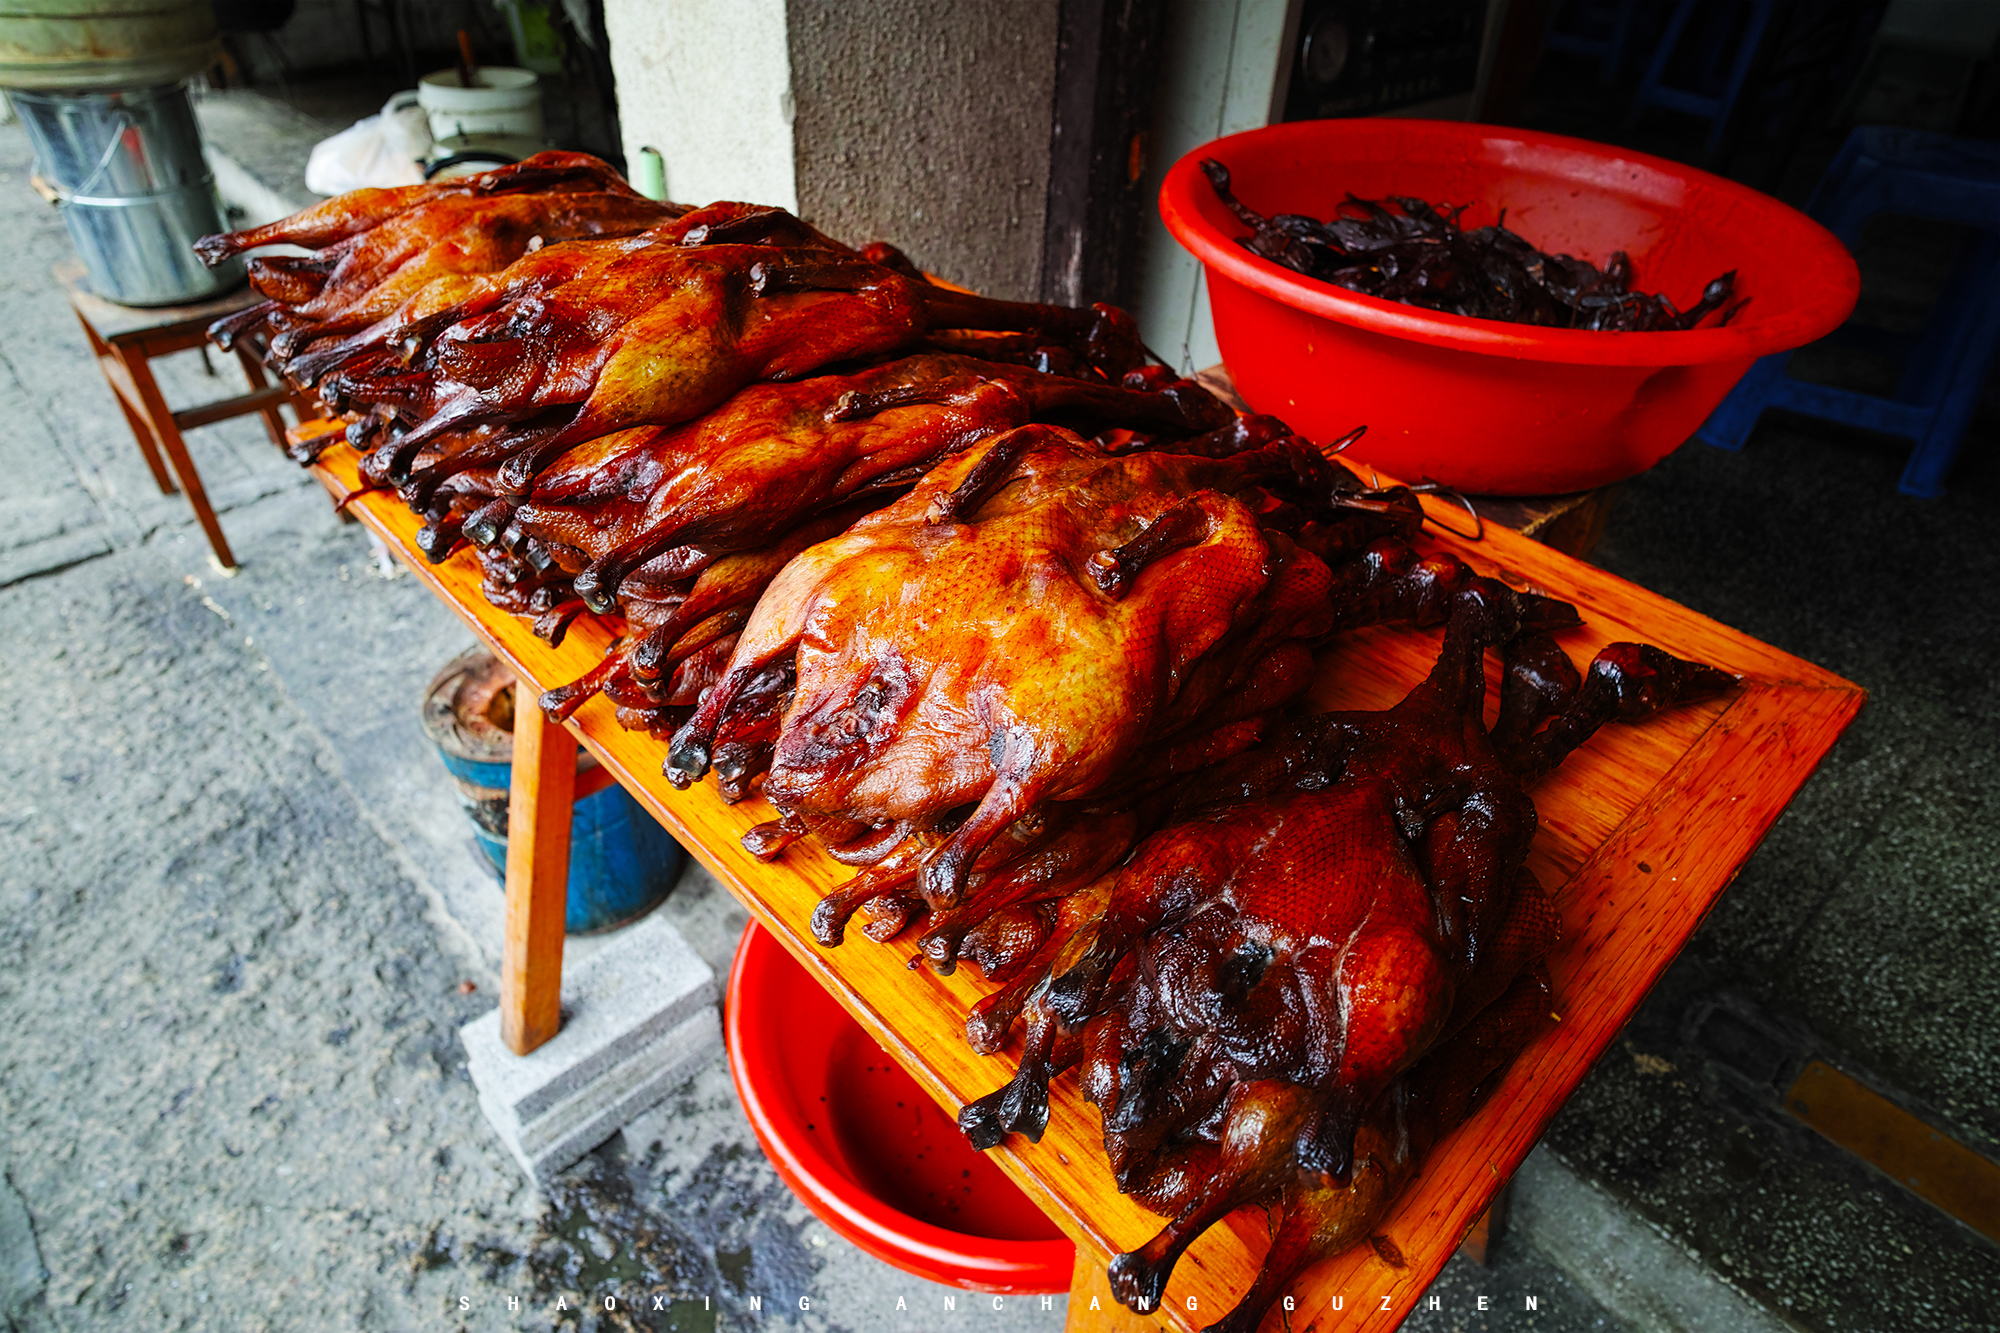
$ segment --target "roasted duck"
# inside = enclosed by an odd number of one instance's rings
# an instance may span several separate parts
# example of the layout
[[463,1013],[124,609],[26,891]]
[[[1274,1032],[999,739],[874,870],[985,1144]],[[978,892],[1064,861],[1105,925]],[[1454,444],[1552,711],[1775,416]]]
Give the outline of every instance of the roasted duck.
[[[315,248],[313,255],[252,260],[266,302],[216,325],[218,341],[260,332],[278,370],[351,416],[346,441],[363,451],[363,479],[397,491],[426,521],[418,544],[437,561],[468,540],[478,548],[487,595],[555,641],[584,609],[625,616],[627,632],[611,660],[546,701],[562,714],[604,688],[630,723],[662,729],[680,721],[727,654],[753,600],[787,557],[898,494],[942,456],[1031,421],[1109,430],[1126,450],[1225,427],[1232,415],[1208,393],[1155,369],[1140,370],[1136,334],[1124,313],[992,302],[931,285],[890,245],[852,251],[782,210],[728,202],[693,210],[641,199],[601,162],[574,154],[545,154],[517,166],[441,185],[350,194],[278,224],[202,242],[212,259],[279,242]],[[980,354],[907,353],[933,343]]]
[[353,331],[392,312],[419,288],[438,277],[495,272],[542,243],[578,237],[628,235],[688,211],[685,206],[647,201],[598,158],[548,151],[511,166],[451,181],[392,189],[354,191],[263,227],[201,238],[195,250],[209,265],[259,247],[281,244],[311,248],[310,256],[258,256],[248,263],[252,285],[269,300],[219,321],[211,335],[224,346],[253,328],[273,333],[278,356],[289,356],[298,341]]
[[1330,551],[1414,522],[1415,502],[1365,501],[1339,508],[1359,488],[1308,444],[1285,436],[1220,458],[1146,453],[1115,457],[1063,429],[1030,425],[944,460],[906,497],[792,561],[772,584],[746,626],[727,671],[673,741],[667,775],[685,786],[746,734],[775,736],[763,793],[797,826],[814,829],[838,857],[871,864],[908,835],[943,834],[924,856],[921,892],[935,909],[955,903],[981,852],[1016,821],[1102,790],[1144,746],[1216,729],[1276,706],[1306,683],[1312,643],[1334,625],[1330,570],[1314,548]]
[[[1033,983],[1031,965],[1046,964],[1063,931],[1058,917],[1075,905],[1055,903],[1116,863],[1193,791],[1212,798],[1224,770],[1213,767],[1233,755],[1264,745],[1280,730],[1276,711],[1302,683],[1303,673],[1267,672],[1253,689],[1225,698],[1195,725],[1140,750],[1113,781],[1086,803],[1055,803],[1037,820],[1017,825],[979,857],[959,902],[933,905],[915,890],[916,873],[937,835],[922,835],[823,899],[812,920],[817,939],[829,947],[839,944],[854,913],[865,908],[873,914],[866,933],[888,939],[915,918],[927,919],[918,943],[919,957],[939,972],[951,972],[962,952],[992,980],[1012,983],[975,1010],[967,1033],[976,1050],[997,1050]],[[1333,631],[1375,624],[1441,625],[1459,603],[1505,600],[1526,620],[1549,629],[1575,625],[1572,607],[1506,588],[1446,554],[1421,555],[1399,536],[1385,538],[1333,566],[1328,601]],[[752,850],[767,851],[776,831],[758,830]]]
[[[1398,707],[1381,714],[1327,714],[1302,722],[1204,776],[1204,793],[1089,894],[1102,901],[1077,919],[1026,987],[1024,1054],[1014,1081],[964,1109],[960,1124],[985,1147],[1017,1129],[1037,1138],[1046,1121],[1048,1079],[1064,1066],[1081,1065],[1081,1089],[1104,1113],[1106,1150],[1120,1186],[1174,1218],[1152,1242],[1112,1262],[1113,1292],[1134,1308],[1152,1309],[1185,1246],[1235,1207],[1290,1196],[1302,1220],[1287,1227],[1322,1233],[1329,1207],[1354,1208],[1357,1133],[1407,1114],[1413,1071],[1441,1042],[1465,1031],[1518,983],[1555,939],[1555,915],[1524,863],[1537,818],[1526,789],[1608,720],[1631,721],[1729,686],[1732,677],[1636,644],[1602,650],[1581,680],[1549,636],[1523,626],[1534,607],[1484,594],[1457,599],[1436,668]],[[1507,645],[1501,721],[1490,735],[1483,721],[1485,645]],[[1295,1269],[1335,1242],[1292,1236],[1273,1251]],[[1361,1140],[1384,1182],[1367,1187],[1384,1204],[1395,1173],[1381,1157],[1395,1134]],[[1485,1073],[1436,1075],[1471,1089]],[[1263,1308],[1245,1313],[1239,1327],[1253,1328]]]
[[815,510],[910,486],[943,456],[1033,420],[1138,425],[1178,438],[1221,427],[1231,419],[1228,409],[1192,384],[1176,380],[1160,391],[1095,384],[957,356],[928,354],[893,361],[850,375],[823,376],[795,383],[753,385],[704,417],[685,425],[605,438],[569,456],[539,479],[516,458],[500,470],[502,488],[528,498],[511,520],[547,546],[556,562],[575,573],[578,595],[596,611],[611,610],[623,575],[680,548],[737,550],[773,532],[781,533]]
[[582,153],[548,151],[533,155],[519,163],[468,176],[402,187],[357,189],[263,226],[199,238],[194,247],[198,256],[209,266],[265,246],[290,245],[319,251],[365,232],[416,206],[454,195],[495,196],[516,191],[577,192],[607,192],[642,198],[617,171],[601,159]]
[[[583,192],[602,177],[564,158],[545,169],[495,172],[466,188],[386,192],[206,245],[216,257],[272,241],[324,242],[320,255],[259,270],[273,300],[216,326],[219,341],[261,326],[281,371],[354,417],[348,440],[369,454],[365,476],[392,485],[429,520],[425,550],[441,559],[464,533],[488,546],[498,539],[541,470],[578,445],[584,470],[652,447],[655,456],[688,442],[660,431],[725,411],[708,438],[744,437],[753,408],[727,400],[758,380],[794,381],[832,363],[857,363],[922,346],[929,336],[1011,359],[1078,370],[1097,384],[1054,385],[1048,375],[979,373],[980,382],[1010,381],[1030,402],[984,407],[1010,425],[1052,413],[1174,436],[1221,423],[1222,408],[1190,384],[1137,396],[1112,387],[1140,361],[1130,318],[1106,306],[1086,311],[983,300],[928,284],[889,246],[852,252],[781,210],[726,202],[691,211],[638,199],[627,190]],[[597,552],[620,565],[568,571],[585,603],[610,610],[618,577],[662,552],[693,544],[676,526],[724,523],[728,539],[706,542],[705,555],[783,540],[787,527],[763,528],[755,508],[730,516],[727,496],[658,498],[643,532],[622,532],[639,549]],[[925,403],[929,394],[940,440],[953,414],[982,416],[938,367],[912,361],[906,382],[878,372],[839,409],[853,420]],[[742,485],[743,465],[680,473],[681,489]],[[762,402],[766,414],[835,409],[807,391]],[[516,527],[514,545],[541,571],[549,564],[530,530]],[[807,489],[790,501],[820,510],[841,501]],[[865,474],[831,489],[889,485]],[[598,504],[598,493],[546,500]],[[919,449],[899,465],[913,481]],[[566,523],[545,503],[538,521]],[[515,570],[488,579],[518,588]],[[1003,398],[1005,384],[990,383],[985,398]]]
[[[717,411],[686,425],[610,437],[574,451],[533,481],[529,501],[511,512],[504,498],[465,520],[472,540],[519,547],[538,568],[568,573],[575,599],[548,609],[621,610],[632,624],[615,662],[546,700],[563,717],[599,687],[630,710],[667,709],[690,685],[671,669],[744,624],[750,605],[784,562],[806,547],[797,534],[808,524],[817,543],[914,484],[938,459],[1032,420],[1137,424],[1167,436],[1186,437],[1230,421],[1228,410],[1191,383],[1168,379],[1155,388],[1106,386],[951,355],[925,354],[849,375],[746,388]],[[829,529],[822,516],[837,510],[843,522]],[[728,559],[712,579],[707,569]]]

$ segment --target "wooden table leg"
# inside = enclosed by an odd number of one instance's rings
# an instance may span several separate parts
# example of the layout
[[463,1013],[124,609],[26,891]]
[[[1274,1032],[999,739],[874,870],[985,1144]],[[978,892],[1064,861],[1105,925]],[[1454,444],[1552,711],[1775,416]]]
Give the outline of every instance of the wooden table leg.
[[[250,388],[254,390],[267,387],[270,382],[248,340],[240,338],[235,345],[234,350]],[[286,427],[276,404],[258,410],[272,443],[280,448],[284,448]]]
[[114,397],[124,415],[151,473],[163,494],[173,494],[177,489],[163,462],[155,434],[143,416],[126,397],[127,389],[119,384],[117,374],[109,368],[115,366],[122,370],[123,362],[100,337],[90,323],[79,312],[78,317],[91,347],[112,388]]
[[[1066,1333],[1161,1333],[1169,1327],[1156,1317],[1135,1313],[1119,1302],[1111,1294],[1106,1266],[1079,1246],[1068,1304],[1065,1326]],[[1190,1321],[1200,1328],[1220,1317],[1226,1311],[1196,1312],[1191,1313]]]
[[1491,1265],[1497,1248],[1504,1238],[1512,1185],[1511,1177],[1493,1195],[1487,1209],[1474,1223],[1461,1242],[1459,1252],[1472,1262],[1483,1267]]
[[548,723],[535,703],[536,690],[517,682],[508,832],[505,926],[500,1002],[503,1041],[516,1055],[526,1055],[553,1037],[560,1028],[560,992],[571,829],[578,745],[564,726]]
[[128,355],[113,343],[115,358],[129,377],[146,410],[146,414],[205,533],[217,559],[224,569],[235,569],[236,563],[178,428],[142,352]]

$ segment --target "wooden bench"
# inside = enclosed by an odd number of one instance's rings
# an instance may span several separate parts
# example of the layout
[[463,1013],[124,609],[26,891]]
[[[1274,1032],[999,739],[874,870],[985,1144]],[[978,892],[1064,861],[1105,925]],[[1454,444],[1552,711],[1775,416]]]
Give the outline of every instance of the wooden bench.
[[91,291],[83,265],[68,261],[52,268],[85,332],[91,348],[162,494],[171,494],[178,488],[186,495],[220,565],[227,570],[236,564],[181,432],[250,413],[260,414],[274,444],[284,444],[286,427],[278,409],[289,404],[300,423],[317,415],[309,401],[269,378],[261,362],[261,348],[252,340],[238,341],[234,351],[250,385],[250,392],[178,410],[169,407],[148,364],[153,358],[205,346],[208,325],[263,298],[247,288],[205,302],[167,307],[129,307],[109,301]]
[[[1587,623],[1564,643],[1579,662],[1609,641],[1634,638],[1741,674],[1736,692],[1630,727],[1608,726],[1536,790],[1543,821],[1528,864],[1557,903],[1564,937],[1548,961],[1562,1020],[1521,1055],[1474,1117],[1442,1142],[1377,1225],[1385,1245],[1361,1245],[1312,1269],[1295,1288],[1295,1328],[1379,1328],[1382,1309],[1405,1316],[1478,1221],[1549,1122],[1863,703],[1864,691],[1847,681],[1503,527],[1489,523],[1483,542],[1440,533],[1428,540],[1489,574],[1575,602]],[[853,874],[807,841],[765,865],[741,848],[741,833],[775,814],[759,797],[729,807],[708,783],[677,792],[662,777],[663,744],[617,725],[610,702],[595,697],[560,727],[526,705],[517,711],[502,1016],[510,1048],[528,1052],[558,1029],[568,831],[576,744],[581,744],[697,857],[949,1112],[1006,1081],[1012,1061],[974,1055],[963,1039],[965,1012],[985,989],[962,968],[950,978],[907,968],[908,943],[877,944],[856,932],[834,951],[814,944],[808,922],[821,895]],[[1146,1241],[1163,1223],[1116,1189],[1101,1150],[1101,1124],[1068,1079],[1053,1087],[1051,1124],[1039,1145],[1013,1139],[993,1152],[997,1162],[1079,1247],[1067,1329],[1202,1328],[1247,1291],[1269,1241],[1262,1212],[1245,1209],[1211,1230],[1182,1258],[1156,1316],[1135,1316],[1109,1298],[1107,1260]],[[603,658],[611,631],[592,617],[580,618],[557,649],[483,598],[477,561],[465,550],[431,566],[413,543],[420,521],[388,493],[364,493],[353,450],[335,446],[323,455],[315,474],[516,672],[522,701],[580,676]],[[1320,708],[1387,708],[1426,674],[1436,650],[1436,636],[1384,628],[1350,634],[1327,648],[1311,701]],[[1440,523],[1464,522],[1462,509],[1427,498]]]

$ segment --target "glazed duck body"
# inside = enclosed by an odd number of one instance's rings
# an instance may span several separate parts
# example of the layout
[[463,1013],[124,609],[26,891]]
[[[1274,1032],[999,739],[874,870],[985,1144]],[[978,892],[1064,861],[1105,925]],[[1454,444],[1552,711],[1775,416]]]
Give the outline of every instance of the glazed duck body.
[[619,578],[674,547],[699,543],[721,550],[746,548],[784,533],[807,516],[871,493],[887,498],[913,484],[934,462],[990,436],[1049,416],[1134,422],[1182,436],[1216,428],[1228,419],[1222,405],[1160,391],[1093,384],[951,354],[925,353],[854,372],[748,386],[708,415],[681,426],[640,430],[609,436],[569,452],[533,479],[503,476],[503,482],[533,487],[514,521],[555,549],[558,563],[586,577],[579,590],[608,610]]
[[[1195,663],[1242,629],[1243,614],[1269,593],[1283,596],[1289,583],[1308,582],[1293,598],[1306,603],[1322,580],[1272,548],[1246,511],[1218,506],[1209,542],[1163,561],[1155,577],[1200,590],[1198,595],[1158,600],[1139,595],[1111,607],[1080,566],[1090,552],[1118,547],[1154,515],[1139,507],[1187,487],[1160,486],[1161,460],[1144,458],[1045,472],[1026,470],[1012,493],[991,503],[974,523],[905,523],[898,514],[860,522],[852,538],[817,554],[842,566],[822,585],[837,590],[812,608],[800,629],[797,694],[765,790],[780,808],[837,808],[872,823],[914,819],[939,803],[948,808],[976,799],[998,779],[1008,747],[1031,746],[1051,773],[1039,793],[1058,801],[1088,792],[1119,766],[1139,740],[1170,724],[1182,693]],[[1090,742],[1107,719],[1118,720],[1108,745]],[[875,539],[893,527],[902,539],[891,546]],[[851,561],[843,547],[866,553]]]
[[[1124,1044],[1147,1040],[1229,1063],[1232,1084],[1272,1078],[1313,1089],[1319,1115],[1301,1126],[1295,1148],[1300,1169],[1344,1184],[1349,1140],[1362,1111],[1437,1038],[1508,908],[1537,821],[1532,803],[1489,739],[1478,711],[1484,685],[1475,652],[1470,663],[1445,664],[1392,713],[1371,717],[1329,714],[1288,740],[1301,754],[1280,780],[1248,774],[1256,797],[1164,829],[1144,842],[1120,873],[1105,916],[1074,964],[1053,975],[1043,1006],[1048,1019],[1071,1029],[1094,1023],[1083,1084],[1114,1123],[1128,1086],[1136,1092],[1161,1077]],[[1136,966],[1122,993],[1107,995],[1110,964],[1136,950]],[[1219,782],[1272,766],[1269,753],[1224,765]]]
[[741,637],[729,671],[675,740],[669,775],[689,782],[707,766],[711,741],[728,728],[738,686],[775,664],[790,661],[794,678],[763,789],[774,805],[840,848],[860,841],[879,855],[912,831],[940,836],[924,867],[924,894],[936,908],[956,900],[977,855],[1017,819],[1103,788],[1139,749],[1206,719],[1216,701],[1273,671],[1285,678],[1278,697],[1306,683],[1309,641],[1332,624],[1326,563],[1270,528],[1235,494],[1305,474],[1324,487],[1330,466],[1300,441],[1280,441],[1225,458],[1143,454],[1115,457],[1059,428],[1028,426],[944,461],[906,497],[792,561],[771,585]]
[[[630,628],[619,658],[594,676],[550,693],[545,702],[564,717],[599,687],[652,730],[680,722],[663,710],[693,703],[694,678],[671,679],[668,669],[742,627],[751,605],[785,561],[910,488],[938,460],[1034,419],[1055,416],[1075,423],[1133,422],[1174,437],[1203,433],[1232,419],[1221,404],[1187,382],[1141,374],[1120,385],[1087,382],[951,354],[923,353],[854,372],[747,387],[708,415],[681,426],[630,430],[574,448],[537,476],[523,469],[533,494],[509,516],[505,502],[475,519],[473,500],[453,501],[433,526],[456,523],[481,547],[524,551],[539,569],[538,586],[550,589],[541,613],[552,627],[584,608],[624,613]],[[444,549],[448,525],[429,538],[426,550]],[[499,486],[512,489],[510,472],[523,456],[500,471]],[[572,598],[556,588],[568,576]]]
[[[1103,1112],[1107,1156],[1120,1186],[1173,1219],[1150,1243],[1112,1262],[1112,1290],[1130,1306],[1151,1309],[1184,1248],[1234,1208],[1281,1200],[1319,1240],[1291,1239],[1283,1264],[1303,1264],[1355,1229],[1411,1163],[1384,1125],[1405,1115],[1412,1086],[1432,1087],[1426,1134],[1436,1137],[1469,1111],[1484,1080],[1530,1037],[1538,1020],[1536,965],[1556,939],[1556,914],[1524,865],[1537,820],[1527,786],[1612,717],[1635,721],[1671,704],[1727,688],[1728,676],[1636,644],[1612,645],[1581,678],[1548,634],[1523,622],[1548,606],[1476,585],[1456,606],[1436,668],[1399,706],[1383,714],[1338,713],[1302,720],[1199,778],[1212,803],[1193,793],[1176,821],[1141,842],[1129,861],[1092,889],[1103,905],[1077,919],[1032,974],[976,1006],[969,1027],[987,1050],[1013,1014],[1027,1018],[1019,1067],[1012,1083],[965,1107],[960,1122],[975,1143],[989,1147],[1013,1129],[1037,1138],[1047,1122],[1049,1078],[1076,1064],[1083,1094]],[[1507,657],[1499,721],[1490,734],[1484,720],[1483,647],[1497,641]],[[1458,1072],[1430,1063],[1449,1049]],[[1261,1306],[1237,1320],[1253,1327]]]

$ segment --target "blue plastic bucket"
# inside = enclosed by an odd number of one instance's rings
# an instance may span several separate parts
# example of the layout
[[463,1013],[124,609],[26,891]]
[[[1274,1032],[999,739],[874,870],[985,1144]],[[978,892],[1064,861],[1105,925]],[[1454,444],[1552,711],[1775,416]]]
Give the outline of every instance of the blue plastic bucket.
[[[686,860],[682,847],[616,782],[576,800],[572,824],[565,929],[570,935],[601,933],[635,921],[663,901],[678,881]],[[492,655],[476,649],[455,659],[431,683],[422,706],[425,729],[456,784],[476,841],[494,867],[504,877],[507,851],[507,815],[511,778],[512,679]],[[595,757],[579,752],[579,781],[597,768]]]

